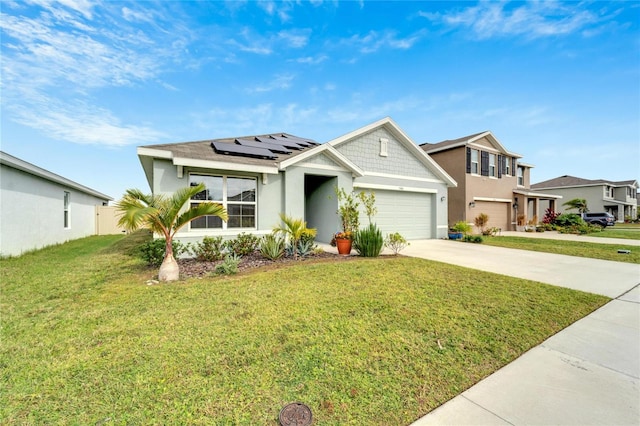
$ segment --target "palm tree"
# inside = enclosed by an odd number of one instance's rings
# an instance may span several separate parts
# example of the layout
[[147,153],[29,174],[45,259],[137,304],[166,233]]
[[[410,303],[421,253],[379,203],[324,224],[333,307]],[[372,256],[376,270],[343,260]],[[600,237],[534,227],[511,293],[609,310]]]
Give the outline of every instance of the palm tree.
[[284,236],[289,238],[291,246],[292,246],[294,259],[297,259],[298,247],[298,243],[305,235],[314,236],[316,235],[316,230],[312,228],[307,228],[306,222],[301,219],[294,219],[281,212],[280,217],[284,225],[276,227],[273,231],[276,233],[283,234]]
[[576,209],[581,215],[589,211],[587,207],[587,203],[586,199],[579,198],[575,198],[575,199],[568,200],[567,202],[563,203],[563,206],[567,206],[569,211],[571,209]]
[[228,220],[227,212],[221,204],[210,202],[202,202],[183,211],[183,206],[198,193],[207,189],[203,183],[196,186],[186,187],[178,190],[170,197],[162,195],[147,195],[136,189],[129,189],[116,205],[121,214],[118,224],[128,230],[132,231],[142,228],[150,230],[154,233],[163,235],[166,241],[165,256],[160,268],[158,277],[160,281],[173,281],[179,279],[179,267],[174,257],[172,243],[175,234],[185,225],[195,219],[210,215],[219,217],[224,221]]

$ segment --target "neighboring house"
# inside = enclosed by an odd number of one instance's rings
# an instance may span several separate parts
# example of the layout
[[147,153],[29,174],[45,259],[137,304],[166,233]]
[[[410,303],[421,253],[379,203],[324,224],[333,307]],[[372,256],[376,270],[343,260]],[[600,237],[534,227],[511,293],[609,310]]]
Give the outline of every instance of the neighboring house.
[[96,234],[96,206],[106,206],[112,198],[99,192],[0,151],[0,255],[5,256],[19,255],[24,252],[63,242]]
[[[259,235],[268,233],[280,223],[279,213],[306,220],[309,227],[317,228],[317,241],[329,243],[334,233],[341,230],[335,188],[340,187],[348,191],[375,191],[377,214],[374,219],[383,233],[399,232],[407,239],[444,238],[447,232],[447,206],[444,200],[450,187],[455,187],[455,181],[411,140],[390,118],[385,118],[326,143],[318,144],[313,140],[284,133],[146,146],[139,147],[137,152],[153,194],[170,194],[182,187],[204,183],[208,189],[191,200],[192,205],[206,199],[221,202],[230,214],[226,223],[215,217],[207,217],[191,222],[176,237],[184,241],[196,241],[207,235],[231,237],[243,232]],[[361,225],[367,225],[367,216],[361,213]]]
[[452,225],[460,220],[473,224],[476,217],[482,212],[489,216],[488,227],[495,227],[504,230],[515,230],[517,224],[525,224],[529,222],[541,221],[545,210],[540,208],[543,200],[553,205],[560,196],[530,191],[530,170],[534,166],[520,162],[521,155],[508,151],[489,130],[453,140],[447,140],[437,143],[425,143],[419,146],[435,161],[458,183],[457,187],[449,189],[448,206],[448,223]]
[[[618,222],[623,222],[626,216],[635,220],[637,216],[638,196],[638,181],[634,180],[620,181],[612,181],[600,179],[593,180],[565,175],[559,177],[531,185],[532,189],[562,196],[565,201],[577,198],[584,198],[587,202],[587,208],[592,212],[607,212],[613,215]],[[560,212],[567,212],[566,206],[559,205],[556,210]]]

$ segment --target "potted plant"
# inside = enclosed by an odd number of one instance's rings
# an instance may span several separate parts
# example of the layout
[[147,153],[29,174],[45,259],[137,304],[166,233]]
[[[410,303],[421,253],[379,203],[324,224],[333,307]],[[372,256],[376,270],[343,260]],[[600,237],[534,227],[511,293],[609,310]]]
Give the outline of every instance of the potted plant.
[[335,191],[338,202],[338,210],[337,212],[340,217],[343,230],[335,234],[333,240],[336,244],[339,254],[347,255],[351,252],[353,237],[359,226],[359,203],[356,197],[353,193],[347,193],[344,188],[335,187]]
[[451,227],[448,236],[449,239],[456,240],[462,239],[464,235],[468,234],[471,230],[471,225],[465,221],[458,221]]

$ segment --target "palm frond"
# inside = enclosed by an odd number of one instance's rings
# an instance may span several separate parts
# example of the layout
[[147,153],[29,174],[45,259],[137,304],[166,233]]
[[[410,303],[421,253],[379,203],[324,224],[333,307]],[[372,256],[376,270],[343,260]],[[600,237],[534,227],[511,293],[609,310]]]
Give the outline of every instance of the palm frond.
[[228,213],[221,204],[213,202],[202,202],[197,205],[191,207],[180,215],[179,215],[174,224],[173,229],[174,234],[185,225],[193,220],[206,216],[216,216],[227,222],[228,218]]

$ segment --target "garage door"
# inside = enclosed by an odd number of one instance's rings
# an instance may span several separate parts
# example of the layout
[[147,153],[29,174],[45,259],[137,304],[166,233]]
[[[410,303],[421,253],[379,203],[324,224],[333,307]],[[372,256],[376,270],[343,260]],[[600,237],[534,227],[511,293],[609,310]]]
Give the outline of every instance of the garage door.
[[471,209],[471,213],[473,216],[470,221],[473,223],[473,219],[481,213],[485,213],[489,218],[487,227],[497,227],[503,230],[508,230],[510,229],[508,221],[508,210],[510,206],[510,203],[502,202],[475,201],[475,208]]
[[[431,209],[431,204],[432,194],[383,190],[374,190],[375,194],[377,213],[373,220],[378,225],[384,237],[390,233],[398,232],[407,239],[426,239],[433,238],[434,233],[432,228]],[[365,213],[361,211],[360,220],[361,226],[368,226],[368,220]]]

